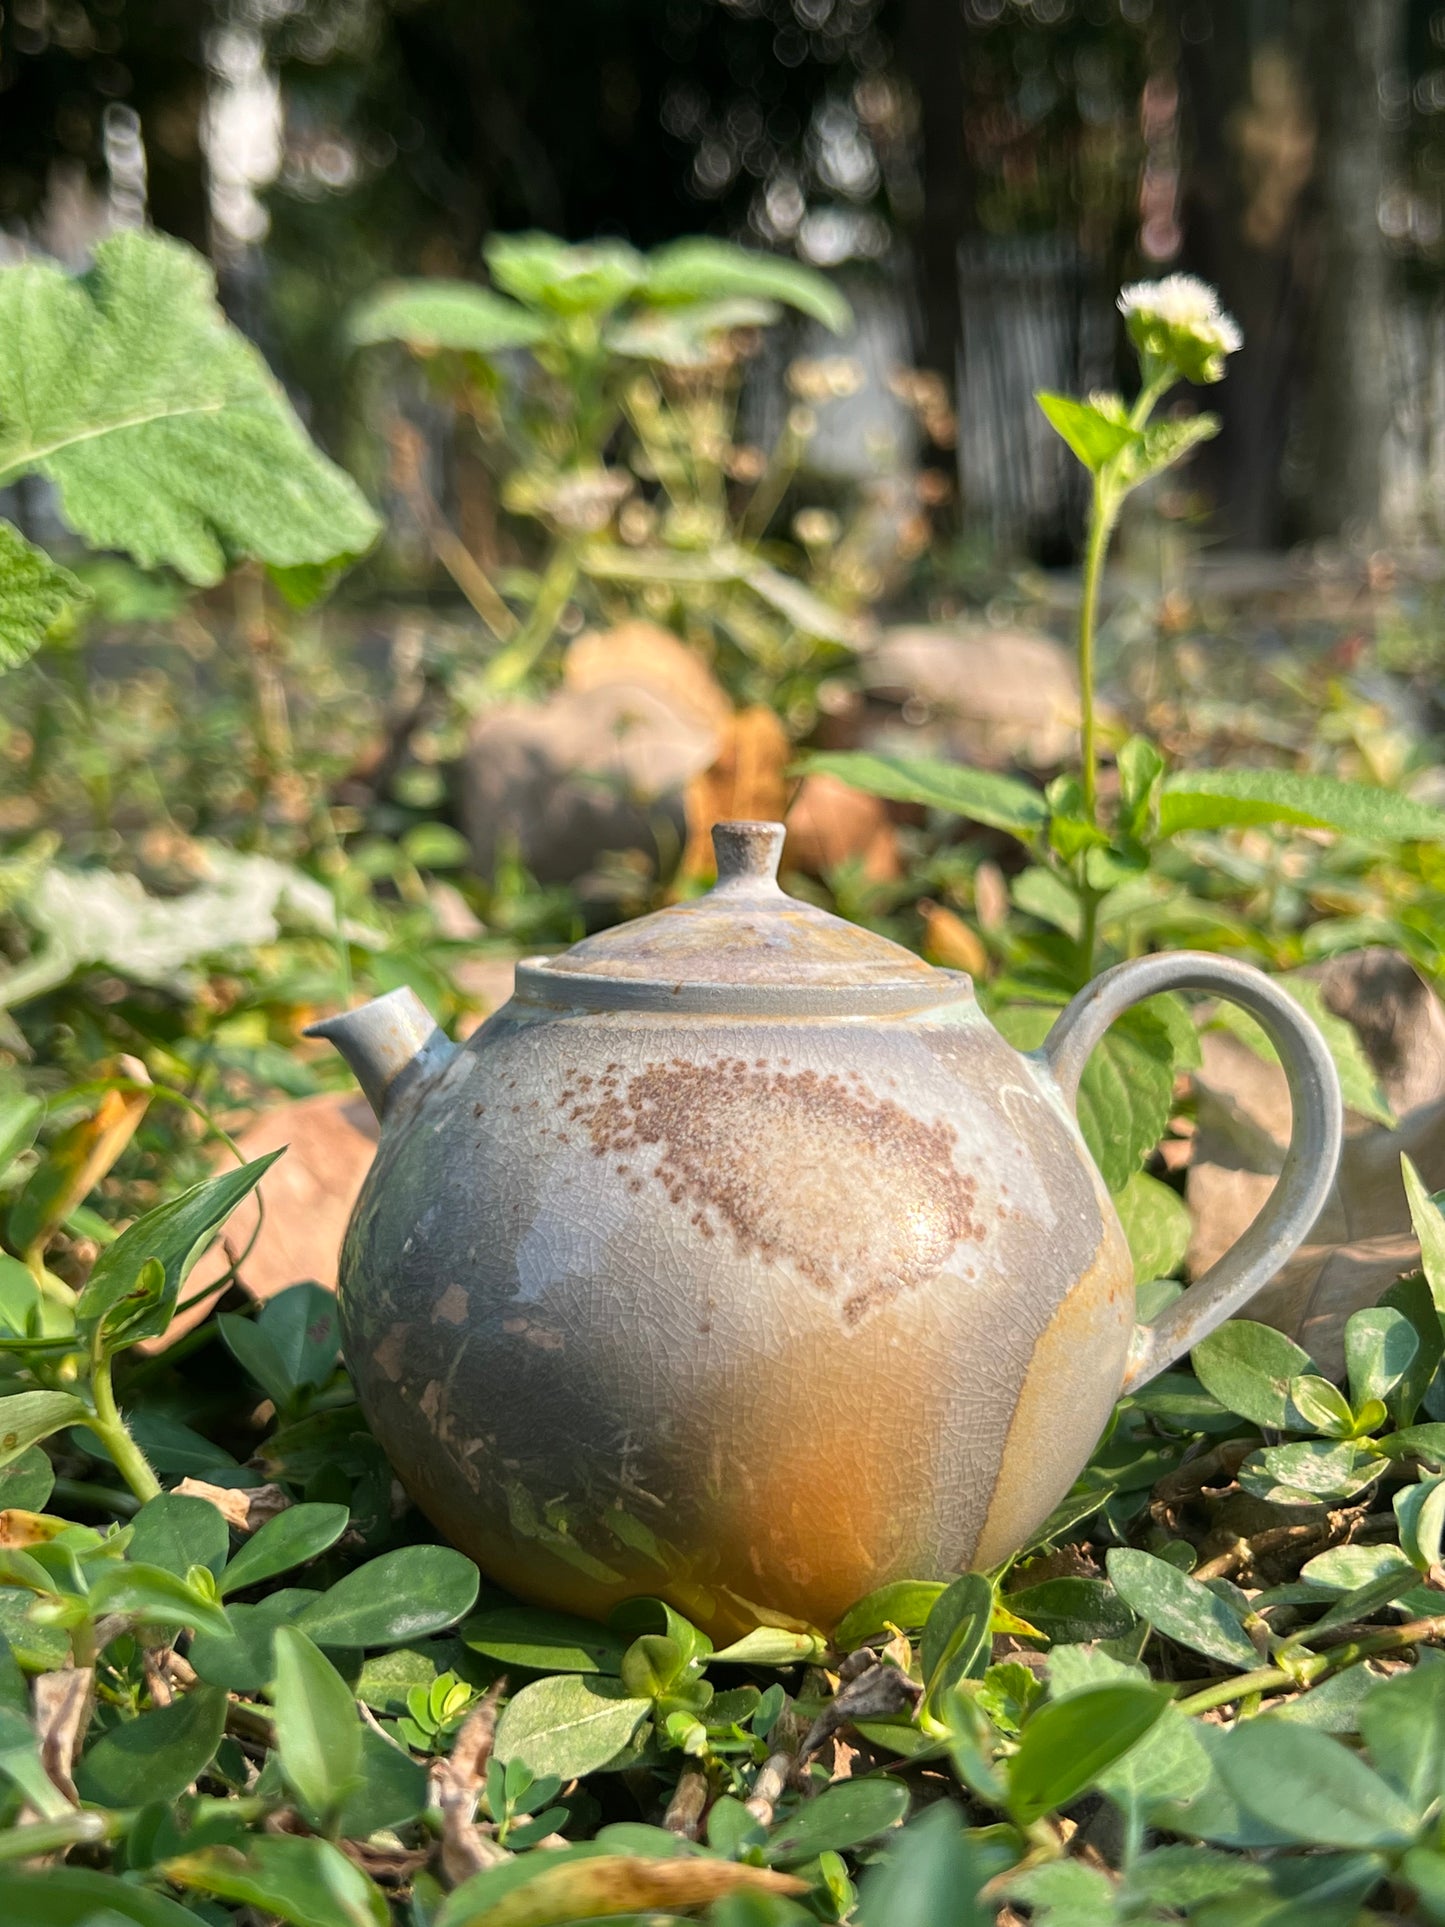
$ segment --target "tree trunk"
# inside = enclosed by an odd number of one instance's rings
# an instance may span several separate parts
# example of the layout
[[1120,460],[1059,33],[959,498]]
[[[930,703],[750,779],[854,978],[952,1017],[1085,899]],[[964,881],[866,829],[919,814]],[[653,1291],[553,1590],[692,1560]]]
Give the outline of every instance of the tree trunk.
[[1379,219],[1379,200],[1397,157],[1400,136],[1391,130],[1380,108],[1382,81],[1404,56],[1405,0],[1316,0],[1306,13],[1320,128],[1318,258],[1313,323],[1308,344],[1309,387],[1304,411],[1298,513],[1302,533],[1315,536],[1364,536],[1379,528],[1382,450],[1391,412],[1388,329],[1392,274]]

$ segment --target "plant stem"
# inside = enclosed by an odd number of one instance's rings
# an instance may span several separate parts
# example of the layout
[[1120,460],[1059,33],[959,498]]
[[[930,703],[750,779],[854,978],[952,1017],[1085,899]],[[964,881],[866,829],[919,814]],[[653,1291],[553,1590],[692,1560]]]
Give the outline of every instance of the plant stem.
[[521,630],[488,662],[482,678],[489,695],[497,696],[511,691],[528,676],[553,634],[557,622],[573,590],[580,571],[577,557],[571,543],[558,543],[542,577],[535,602]]
[[1300,1653],[1296,1664],[1288,1669],[1279,1666],[1263,1667],[1205,1688],[1176,1703],[1183,1714],[1192,1715],[1214,1710],[1256,1693],[1265,1693],[1299,1685],[1312,1686],[1328,1675],[1372,1657],[1379,1656],[1445,1637],[1445,1614],[1414,1621],[1382,1633],[1344,1642],[1326,1653]]
[[142,1504],[160,1494],[162,1488],[147,1460],[131,1436],[116,1405],[111,1378],[111,1361],[101,1353],[98,1343],[92,1355],[91,1391],[96,1413],[91,1427],[101,1439],[124,1480]]
[[139,1508],[140,1502],[131,1492],[93,1482],[57,1478],[52,1489],[52,1500],[68,1505],[83,1506],[125,1517],[133,1515]]
[[1095,692],[1095,642],[1098,597],[1104,559],[1118,509],[1113,490],[1101,475],[1095,475],[1083,576],[1078,645],[1078,663],[1080,684],[1082,788],[1084,812],[1091,826],[1097,824],[1097,734]]

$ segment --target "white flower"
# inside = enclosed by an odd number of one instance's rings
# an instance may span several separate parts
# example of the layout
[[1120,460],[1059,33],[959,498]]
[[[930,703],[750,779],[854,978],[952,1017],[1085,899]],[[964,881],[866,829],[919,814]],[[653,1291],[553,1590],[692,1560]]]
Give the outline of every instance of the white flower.
[[1118,298],[1118,309],[1131,324],[1131,334],[1136,327],[1148,328],[1151,324],[1191,337],[1208,356],[1226,356],[1239,350],[1243,343],[1242,333],[1234,319],[1222,309],[1216,291],[1198,277],[1176,273],[1155,282],[1137,282],[1124,288]]

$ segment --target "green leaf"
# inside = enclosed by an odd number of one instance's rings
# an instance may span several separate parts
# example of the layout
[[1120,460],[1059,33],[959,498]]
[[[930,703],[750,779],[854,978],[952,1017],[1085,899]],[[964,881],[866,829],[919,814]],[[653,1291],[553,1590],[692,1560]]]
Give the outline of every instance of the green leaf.
[[1136,1624],[1135,1616],[1103,1580],[1067,1577],[1046,1581],[1003,1595],[1003,1605],[1033,1626],[1053,1644],[1062,1644],[1124,1637]]
[[1283,1430],[1290,1426],[1290,1381],[1313,1370],[1313,1363],[1305,1352],[1273,1328],[1248,1320],[1231,1320],[1195,1345],[1190,1361],[1200,1382],[1221,1405],[1263,1428]]
[[1433,1803],[1445,1800],[1445,1666],[1439,1663],[1411,1669],[1372,1686],[1359,1709],[1359,1728],[1377,1772],[1422,1818]]
[[491,291],[457,280],[417,280],[386,283],[358,305],[348,319],[347,336],[354,347],[401,341],[416,353],[426,354],[440,349],[472,352],[487,356],[536,343],[548,333],[546,319]]
[[112,1920],[134,1923],[134,1927],[206,1927],[195,1913],[157,1892],[117,1879],[114,1873],[69,1866],[51,1866],[36,1874],[0,1869],[0,1917],[20,1927],[80,1927],[111,1927]]
[[379,524],[352,481],[315,449],[255,348],[223,319],[208,264],[190,249],[152,232],[117,232],[97,245],[91,270],[79,279],[39,262],[6,268],[0,280],[0,481],[38,472],[55,483],[65,519],[95,547],[124,549],[146,568],[168,565],[196,584],[214,583],[240,557],[288,567],[359,554],[375,540]]
[[1312,1440],[1264,1449],[1250,1455],[1239,1469],[1238,1478],[1243,1489],[1273,1504],[1292,1505],[1340,1502],[1362,1491],[1386,1470],[1387,1459],[1378,1456],[1373,1440],[1367,1448],[1347,1442]]
[[1139,433],[1128,422],[1094,404],[1048,391],[1035,391],[1034,399],[1050,424],[1088,471],[1094,474],[1123,450],[1140,441]]
[[[1170,1116],[1177,1059],[1173,1020],[1152,1007],[1154,1000],[1122,1014],[1089,1057],[1081,1079],[1075,1109],[1086,1144],[1113,1194],[1121,1191],[1164,1134]],[[1004,1006],[993,1013],[1000,1034],[1022,1051],[1036,1050],[1044,1041],[1058,1013],[1054,1008],[1023,1004]]]
[[1047,825],[1049,810],[1043,795],[1033,786],[1009,777],[933,758],[886,755],[869,752],[814,752],[801,758],[796,768],[803,773],[829,773],[855,788],[884,798],[940,809],[1010,833],[1026,841]]
[[1413,1364],[1420,1343],[1411,1321],[1401,1312],[1389,1307],[1372,1307],[1351,1314],[1345,1326],[1344,1345],[1351,1401],[1358,1410],[1370,1400],[1387,1401]]
[[1306,1426],[1329,1437],[1344,1439],[1350,1437],[1354,1429],[1354,1414],[1348,1401],[1332,1382],[1316,1375],[1303,1374],[1290,1381],[1290,1404]]
[[[1348,1108],[1391,1129],[1397,1122],[1355,1027],[1327,1007],[1320,984],[1295,972],[1275,979],[1276,984],[1309,1014],[1325,1039],[1340,1078],[1342,1095]],[[1262,1027],[1253,1017],[1234,1004],[1222,1003],[1216,1007],[1212,1025],[1230,1031],[1266,1062],[1279,1063],[1278,1053]]]
[[1378,1437],[1369,1442],[1373,1449],[1388,1459],[1401,1460],[1415,1456],[1437,1468],[1445,1467],[1445,1423],[1438,1422],[1413,1425]]
[[861,1845],[901,1822],[909,1808],[909,1792],[902,1783],[886,1778],[858,1778],[829,1787],[794,1810],[769,1836],[763,1855],[769,1864],[784,1867],[798,1865],[826,1851],[841,1852]]
[[131,1614],[168,1626],[186,1627],[228,1638],[231,1629],[225,1611],[184,1578],[161,1568],[128,1561],[103,1570],[92,1582],[88,1601],[93,1613]]
[[480,1584],[477,1568],[460,1553],[443,1546],[417,1545],[388,1552],[345,1575],[299,1616],[298,1627],[319,1644],[340,1649],[404,1643],[449,1626],[465,1616],[475,1601]]
[[39,1512],[45,1505],[53,1490],[55,1479],[54,1467],[44,1451],[37,1446],[28,1449],[0,1468],[0,1510],[13,1508]]
[[132,1537],[126,1553],[130,1560],[159,1567],[183,1579],[192,1566],[203,1566],[219,1576],[229,1554],[229,1529],[219,1509],[208,1499],[179,1493],[163,1493],[144,1504],[131,1523]]
[[84,1800],[114,1808],[140,1807],[154,1801],[169,1801],[180,1795],[211,1763],[224,1731],[228,1697],[223,1688],[199,1685],[173,1701],[108,1729],[88,1748],[76,1772],[76,1786]]
[[980,1888],[1001,1869],[997,1858],[975,1837],[965,1832],[963,1813],[951,1802],[944,1799],[928,1809],[895,1837],[885,1858],[870,1865],[862,1881],[859,1914],[860,1927],[994,1927],[997,1905],[980,1900]]
[[993,1584],[980,1574],[970,1572],[952,1583],[935,1603],[923,1628],[920,1653],[922,1674],[927,1690],[927,1705],[936,1707],[944,1693],[961,1678],[982,1677],[992,1651],[991,1624],[995,1597]]
[[794,260],[749,250],[706,237],[686,238],[657,249],[647,257],[646,277],[638,293],[643,302],[668,306],[741,298],[780,302],[820,322],[837,336],[846,333],[854,319],[848,302],[826,276]]
[[200,1678],[236,1692],[255,1693],[265,1688],[275,1676],[274,1635],[276,1627],[294,1618],[320,1595],[308,1589],[286,1588],[270,1594],[256,1604],[232,1604],[226,1609],[230,1627],[225,1635],[203,1630],[194,1636],[188,1657]]
[[942,1582],[904,1580],[892,1583],[869,1594],[850,1608],[839,1623],[834,1635],[836,1651],[846,1654],[854,1650],[875,1634],[893,1626],[908,1632],[916,1631],[925,1624],[934,1605],[946,1589]]
[[710,1662],[779,1668],[797,1664],[811,1664],[822,1658],[828,1644],[819,1635],[793,1632],[780,1627],[760,1626],[710,1656]]
[[360,1780],[362,1727],[351,1690],[334,1666],[296,1626],[284,1624],[275,1629],[274,1642],[275,1678],[271,1688],[278,1751],[282,1772],[309,1824],[318,1825],[336,1810]]
[[230,1560],[219,1577],[222,1596],[246,1589],[313,1559],[333,1545],[345,1529],[349,1519],[348,1507],[339,1504],[303,1503],[289,1507],[265,1521]]
[[8,1465],[42,1440],[88,1416],[89,1409],[83,1401],[72,1394],[55,1391],[31,1391],[0,1399],[0,1468]]
[[1259,1663],[1259,1655],[1224,1600],[1196,1580],[1165,1561],[1136,1548],[1118,1547],[1109,1550],[1106,1561],[1109,1578],[1122,1599],[1156,1630],[1177,1643],[1229,1665],[1248,1671]]
[[467,1646],[509,1666],[556,1673],[618,1673],[628,1640],[612,1630],[567,1614],[520,1606],[489,1609],[466,1620],[458,1634]]
[[1208,412],[1189,417],[1159,420],[1149,424],[1119,462],[1119,478],[1130,490],[1177,463],[1202,442],[1216,437],[1220,431],[1220,418]]
[[1425,1910],[1425,1917],[1436,1922],[1445,1921],[1445,1853],[1425,1847],[1416,1847],[1409,1850],[1401,1862],[1401,1870],[1405,1879],[1416,1892]]
[[1416,1273],[1396,1281],[1381,1297],[1380,1304],[1398,1311],[1409,1320],[1417,1338],[1417,1351],[1409,1369],[1388,1401],[1390,1416],[1399,1427],[1410,1427],[1445,1352],[1445,1331],[1423,1274]]
[[494,283],[519,300],[561,315],[604,315],[632,294],[643,282],[647,268],[640,253],[621,241],[572,246],[548,234],[533,232],[509,235],[493,234],[485,244],[484,255]]
[[[111,1349],[161,1334],[168,1324],[182,1284],[225,1220],[282,1153],[278,1150],[192,1187],[174,1199],[144,1214],[101,1251],[76,1304],[77,1327],[87,1343],[99,1329]],[[162,1266],[165,1280],[159,1294],[145,1290],[141,1275],[150,1259]]]
[[1402,1172],[1414,1230],[1421,1247],[1422,1267],[1437,1311],[1445,1321],[1445,1213],[1425,1185],[1412,1161],[1402,1155]]
[[1013,1819],[1025,1826],[1075,1799],[1144,1736],[1165,1711],[1169,1700],[1151,1686],[1128,1681],[1087,1688],[1039,1708],[1027,1722],[1017,1751],[1009,1763],[1008,1802]]
[[1004,1890],[1010,1899],[1023,1901],[1030,1909],[1030,1920],[1042,1927],[1113,1927],[1119,1917],[1115,1904],[1115,1884],[1106,1871],[1069,1858],[1038,1865],[1010,1879]]
[[1174,1276],[1180,1271],[1192,1233],[1192,1221],[1187,1207],[1178,1193],[1171,1187],[1141,1171],[1136,1171],[1113,1200],[1130,1247],[1136,1279],[1143,1282]]
[[267,1302],[255,1318],[220,1313],[216,1322],[229,1349],[249,1375],[266,1391],[281,1412],[289,1414],[304,1392],[325,1386],[335,1371],[339,1350],[339,1322],[335,1294],[312,1282],[291,1286]]
[[619,1681],[599,1677],[560,1673],[525,1685],[508,1703],[497,1725],[494,1754],[504,1764],[520,1759],[537,1777],[554,1773],[565,1782],[603,1768],[624,1749],[652,1710],[652,1701],[629,1695]]
[[1329,828],[1373,842],[1445,839],[1445,812],[1383,788],[1275,769],[1206,769],[1175,772],[1164,780],[1160,808],[1160,835],[1166,837],[1188,830],[1268,823],[1280,823]]
[[369,1726],[363,1729],[359,1781],[342,1801],[339,1819],[342,1838],[365,1839],[377,1830],[405,1825],[423,1812],[429,1803],[427,1772],[406,1751]]
[[245,1851],[226,1845],[211,1846],[164,1862],[160,1870],[172,1883],[255,1909],[297,1927],[389,1927],[391,1916],[384,1895],[374,1882],[335,1846],[323,1839],[276,1834],[248,1836]]
[[1265,1716],[1239,1722],[1218,1749],[1214,1764],[1221,1780],[1242,1806],[1285,1834],[1309,1845],[1351,1848],[1398,1847],[1408,1845],[1417,1831],[1418,1818],[1398,1792],[1339,1741],[1310,1727]]
[[1445,1530],[1445,1476],[1438,1476],[1400,1489],[1394,1496],[1393,1504],[1399,1525],[1400,1549],[1415,1569],[1428,1575],[1441,1561],[1442,1534]]
[[[62,616],[88,599],[88,592],[71,572],[55,562],[42,550],[29,544],[9,522],[0,521],[0,671],[17,667],[33,655]],[[9,1156],[0,1160],[0,1170],[10,1163]]]

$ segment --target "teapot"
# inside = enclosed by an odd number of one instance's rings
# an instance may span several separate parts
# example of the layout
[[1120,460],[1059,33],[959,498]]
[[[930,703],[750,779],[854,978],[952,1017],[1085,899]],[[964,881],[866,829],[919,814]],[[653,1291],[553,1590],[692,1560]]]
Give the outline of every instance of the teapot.
[[[1040,1050],[1021,1054],[984,1017],[970,979],[784,893],[776,881],[783,825],[732,821],[714,830],[718,883],[709,893],[517,965],[515,996],[456,1048],[408,988],[310,1027],[342,1050],[381,1122],[378,1150],[346,1235],[338,1280],[345,1354],[364,1412],[404,1485],[441,1531],[504,1588],[542,1605],[598,1618],[627,1597],[659,1595],[718,1638],[766,1624],[831,1630],[850,1603],[889,1581],[991,1567],[1026,1543],[1075,1481],[1120,1397],[1170,1365],[1267,1282],[1307,1235],[1332,1185],[1342,1134],[1340,1085],[1322,1037],[1301,1009],[1257,969],[1213,954],[1151,954],[1108,969],[1061,1011]],[[1179,989],[1212,992],[1246,1009],[1271,1037],[1289,1078],[1294,1132],[1271,1198],[1235,1247],[1149,1324],[1137,1324],[1131,1253],[1073,1111],[1087,1057],[1114,1019],[1140,999]]]

